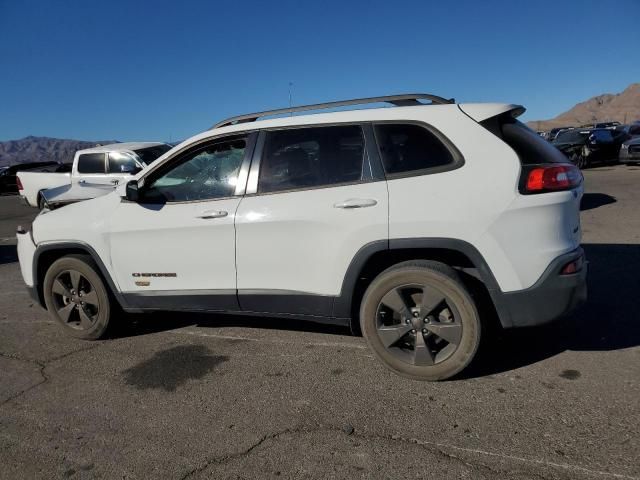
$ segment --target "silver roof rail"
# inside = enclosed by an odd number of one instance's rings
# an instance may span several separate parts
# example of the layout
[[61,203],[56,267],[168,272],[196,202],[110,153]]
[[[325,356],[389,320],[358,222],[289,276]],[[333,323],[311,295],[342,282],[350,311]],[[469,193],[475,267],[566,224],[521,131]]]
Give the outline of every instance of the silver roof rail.
[[375,103],[389,103],[395,106],[406,106],[425,105],[418,100],[429,100],[433,104],[452,104],[456,102],[453,98],[449,99],[430,94],[403,94],[399,95],[395,95],[363,98],[300,106],[272,110],[236,116],[226,119],[215,124],[211,129],[214,129],[240,123],[252,122],[262,117],[297,112],[315,110],[321,110],[339,107],[355,105],[361,105]]

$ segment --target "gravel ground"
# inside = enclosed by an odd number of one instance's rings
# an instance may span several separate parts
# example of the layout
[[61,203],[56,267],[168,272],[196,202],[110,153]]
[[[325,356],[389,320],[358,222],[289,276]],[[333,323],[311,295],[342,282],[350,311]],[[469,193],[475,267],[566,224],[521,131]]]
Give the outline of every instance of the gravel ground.
[[590,264],[589,303],[566,320],[543,328],[509,332],[493,341],[466,377],[442,383],[416,383],[391,374],[375,360],[363,341],[338,328],[292,321],[217,315],[163,314],[136,316],[111,339],[91,343],[67,338],[25,294],[11,238],[16,225],[34,214],[17,206],[17,198],[0,197],[0,478],[436,478],[440,479],[549,478],[640,479],[640,203],[640,168],[609,166],[585,171],[587,191],[583,203],[583,239]]

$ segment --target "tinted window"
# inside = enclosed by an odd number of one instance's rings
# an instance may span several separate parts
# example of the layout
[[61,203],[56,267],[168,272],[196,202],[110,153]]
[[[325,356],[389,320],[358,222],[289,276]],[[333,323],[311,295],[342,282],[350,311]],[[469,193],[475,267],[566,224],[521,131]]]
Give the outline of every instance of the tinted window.
[[448,165],[454,162],[453,155],[437,136],[422,126],[409,124],[381,124],[374,127],[381,154],[385,172],[389,174],[412,172]]
[[138,156],[143,163],[148,166],[154,161],[162,155],[171,149],[172,147],[168,145],[160,145],[156,146],[139,149],[134,151]]
[[105,153],[92,153],[90,154],[83,154],[79,156],[78,165],[78,173],[105,173],[105,166],[104,162],[105,158]]
[[243,160],[246,146],[246,138],[237,138],[223,140],[195,150],[186,154],[175,164],[150,183],[149,187],[145,189],[144,194],[145,200],[154,202],[159,201],[175,202],[180,201],[193,201],[234,196],[239,171]]
[[640,125],[634,125],[629,128],[629,135],[636,136],[640,135]]
[[561,133],[556,137],[555,142],[558,143],[583,143],[587,135],[586,133],[582,133],[578,130],[572,130],[570,131],[566,131]]
[[131,153],[125,152],[110,152],[108,155],[108,173],[126,173],[134,171],[139,168],[139,167],[134,157]]
[[260,167],[259,192],[264,193],[345,183],[359,181],[362,177],[364,150],[364,139],[360,126],[333,126],[327,127],[304,128],[267,132],[263,156]]
[[590,140],[594,140],[597,142],[611,142],[613,137],[612,133],[610,130],[602,129],[600,130],[594,130],[592,131],[590,136],[589,137]]
[[[534,131],[521,122],[512,117],[508,112],[507,114],[499,115],[480,122],[481,125],[500,138],[515,151],[522,165],[531,165],[549,163],[565,163],[567,159],[563,153],[557,148],[537,135]],[[569,132],[562,132],[553,143],[557,143],[557,139]]]

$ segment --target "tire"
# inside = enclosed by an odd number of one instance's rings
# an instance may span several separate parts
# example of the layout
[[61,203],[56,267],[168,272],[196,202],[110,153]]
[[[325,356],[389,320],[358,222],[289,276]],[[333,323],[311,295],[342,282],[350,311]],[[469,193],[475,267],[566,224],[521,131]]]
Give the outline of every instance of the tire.
[[411,379],[433,381],[451,378],[469,365],[478,350],[481,334],[481,323],[477,308],[470,294],[453,269],[442,263],[424,260],[417,260],[397,264],[378,275],[368,287],[363,297],[360,309],[360,323],[363,334],[369,346],[386,367],[398,374]]
[[91,257],[83,255],[69,255],[56,260],[49,268],[46,273],[43,286],[43,291],[46,307],[51,317],[60,324],[68,335],[87,340],[95,340],[101,338],[106,332],[111,322],[111,317],[114,310],[111,304],[108,289],[101,277],[96,266]]
[[583,169],[587,167],[587,161],[585,157],[581,154],[577,154],[575,153],[571,155],[570,160],[572,163],[580,169]]

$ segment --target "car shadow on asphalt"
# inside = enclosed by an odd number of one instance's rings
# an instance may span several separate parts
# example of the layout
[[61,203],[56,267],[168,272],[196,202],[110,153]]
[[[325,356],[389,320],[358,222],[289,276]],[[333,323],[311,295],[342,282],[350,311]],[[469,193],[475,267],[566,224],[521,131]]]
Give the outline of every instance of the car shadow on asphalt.
[[[609,351],[634,347],[640,345],[640,244],[583,244],[589,264],[587,303],[566,317],[548,325],[539,327],[501,331],[484,341],[481,350],[472,364],[458,379],[480,377],[512,370],[542,361],[567,350],[582,351]],[[275,318],[271,317],[204,313],[157,312],[152,314],[127,315],[119,327],[112,332],[111,338],[132,337],[193,326],[208,328],[251,328],[319,333],[340,336],[350,336],[349,328],[292,318]],[[16,247],[12,245],[0,245],[0,264],[17,262]]]
[[599,207],[617,202],[616,198],[611,196],[607,194],[599,193],[585,193],[582,198],[580,208],[581,211],[591,210]]
[[0,265],[4,264],[13,263],[18,261],[17,250],[15,245],[0,245]]
[[111,337],[127,337],[151,334],[158,332],[183,328],[191,326],[205,328],[252,328],[272,330],[280,330],[321,333],[329,335],[350,336],[350,331],[348,327],[295,318],[282,318],[254,315],[211,313],[172,312],[156,312],[148,314],[129,314],[113,333]]
[[471,368],[465,371],[463,378],[479,377],[512,370],[542,361],[567,350],[580,351],[610,351],[640,346],[640,245],[630,244],[583,244],[589,264],[587,302],[566,317],[548,325],[538,327],[503,331],[484,344]]

